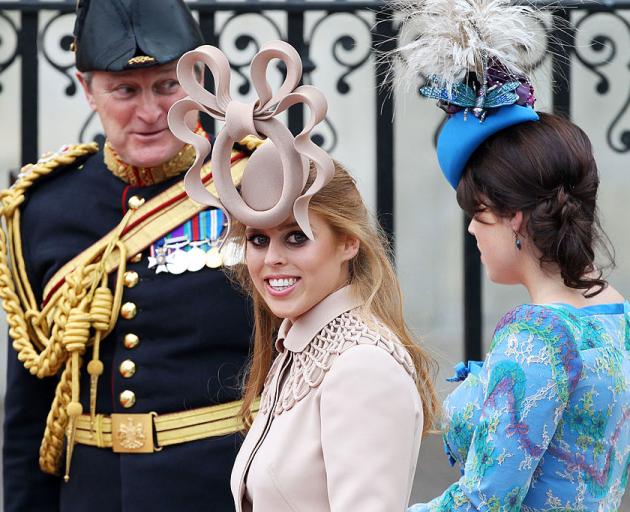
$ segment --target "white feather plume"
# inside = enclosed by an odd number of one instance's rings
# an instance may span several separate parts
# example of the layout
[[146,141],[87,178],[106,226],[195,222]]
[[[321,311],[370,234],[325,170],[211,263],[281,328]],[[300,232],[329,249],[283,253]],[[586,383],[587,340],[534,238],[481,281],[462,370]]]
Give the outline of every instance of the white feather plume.
[[394,52],[403,62],[403,70],[396,79],[397,85],[409,86],[417,84],[418,74],[428,77],[436,74],[440,79],[440,85],[450,90],[453,83],[464,80],[467,72],[474,71],[481,75],[482,54],[485,50],[490,61],[498,61],[513,75],[527,75],[527,63],[532,55],[540,54],[543,45],[533,23],[541,15],[533,7],[511,5],[510,0],[390,0],[389,4],[403,15],[400,37],[403,45]]

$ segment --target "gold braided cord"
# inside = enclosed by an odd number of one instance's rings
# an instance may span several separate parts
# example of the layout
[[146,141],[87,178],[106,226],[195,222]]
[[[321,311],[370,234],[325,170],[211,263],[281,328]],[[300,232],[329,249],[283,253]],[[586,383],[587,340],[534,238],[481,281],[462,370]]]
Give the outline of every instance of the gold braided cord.
[[[25,193],[36,180],[62,166],[70,165],[79,158],[99,151],[95,143],[67,147],[61,152],[24,167],[17,182],[9,189],[0,192],[0,216],[7,227],[0,226],[0,298],[7,315],[10,337],[18,358],[31,374],[43,378],[61,374],[52,405],[46,421],[46,428],[40,448],[39,466],[46,473],[59,474],[64,445],[67,449],[65,477],[69,473],[76,419],[82,412],[79,396],[80,370],[87,347],[92,346],[92,357],[87,366],[90,379],[90,418],[94,421],[98,379],[104,368],[99,358],[100,342],[114,329],[122,302],[124,276],[128,252],[120,237],[136,211],[129,209],[105,246],[99,248],[72,271],[65,275],[63,283],[50,301],[41,309],[29,283],[22,251],[19,207],[24,203]],[[113,259],[118,259],[116,279],[113,293],[108,289],[106,263]],[[244,144],[249,148],[255,149],[262,141],[251,139]]]
[[[0,193],[2,208],[0,212],[7,225],[8,239],[4,229],[0,229],[0,297],[7,316],[10,336],[19,359],[32,374],[40,378],[52,376],[63,370],[47,420],[45,432],[40,449],[40,467],[47,473],[58,473],[66,435],[67,441],[66,478],[68,473],[73,444],[75,418],[83,412],[79,399],[80,369],[87,345],[96,345],[88,370],[91,377],[91,410],[95,407],[97,378],[102,372],[102,363],[98,360],[100,340],[113,330],[122,300],[123,278],[127,252],[119,237],[133,215],[132,209],[124,217],[109,244],[90,261],[67,276],[55,301],[48,304],[40,310],[29,282],[21,247],[20,216],[19,207],[24,201],[26,191],[39,178],[48,174],[58,167],[71,164],[78,158],[96,152],[98,147],[94,144],[69,147],[60,153],[23,168],[18,180],[13,187]],[[120,259],[114,294],[107,287],[107,275],[104,263],[114,250],[118,250]]]
[[[10,243],[11,241],[10,254],[14,255],[21,254],[22,241],[21,240],[21,233],[19,228],[20,222],[20,211],[16,209],[11,219],[7,221],[7,226]],[[20,278],[16,282],[16,290],[20,299],[23,304],[35,305],[36,301],[34,295],[30,286],[24,284]],[[22,278],[25,272],[23,257],[18,259],[14,259],[15,269]]]
[[59,474],[60,470],[60,462],[63,451],[65,434],[68,423],[67,406],[70,402],[71,398],[71,365],[68,363],[56,388],[55,395],[51,408],[46,421],[46,426],[40,447],[39,456],[39,464],[42,471],[51,474]]
[[[39,317],[37,303],[27,276],[22,251],[19,208],[25,200],[25,192],[40,178],[49,174],[58,168],[72,164],[79,158],[97,152],[99,147],[93,143],[70,146],[56,154],[45,157],[35,164],[30,164],[23,167],[15,184],[10,188],[0,192],[0,200],[1,206],[0,215],[5,219],[8,235],[9,251],[12,256],[13,274],[0,271],[3,275],[7,275],[13,283],[12,291],[17,291],[18,303],[13,305],[16,313],[22,310],[27,321],[26,325],[33,341],[39,350],[43,349],[46,337],[35,327],[38,323],[30,321]],[[8,266],[9,260],[5,239],[1,251]]]

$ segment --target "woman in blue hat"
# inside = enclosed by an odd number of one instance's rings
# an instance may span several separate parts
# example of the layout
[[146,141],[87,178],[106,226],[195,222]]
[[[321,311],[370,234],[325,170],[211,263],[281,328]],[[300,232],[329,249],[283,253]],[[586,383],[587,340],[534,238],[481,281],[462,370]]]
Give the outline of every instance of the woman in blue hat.
[[422,94],[436,99],[449,116],[438,139],[438,158],[444,175],[456,191],[458,203],[471,218],[468,230],[476,239],[487,275],[495,283],[526,286],[531,301],[507,312],[497,325],[489,351],[482,365],[461,365],[457,379],[464,381],[444,402],[443,436],[449,458],[461,466],[462,477],[432,501],[412,506],[410,512],[439,511],[618,511],[627,482],[630,456],[630,306],[623,296],[608,284],[595,260],[596,248],[606,239],[598,223],[596,202],[599,177],[589,138],[578,126],[559,116],[535,112],[533,90],[520,63],[525,55],[535,53],[537,43],[527,25],[535,13],[527,8],[510,6],[508,2],[444,2],[437,0],[407,5],[402,37],[412,32],[422,34],[400,50],[409,71],[429,76],[431,85],[421,89]]

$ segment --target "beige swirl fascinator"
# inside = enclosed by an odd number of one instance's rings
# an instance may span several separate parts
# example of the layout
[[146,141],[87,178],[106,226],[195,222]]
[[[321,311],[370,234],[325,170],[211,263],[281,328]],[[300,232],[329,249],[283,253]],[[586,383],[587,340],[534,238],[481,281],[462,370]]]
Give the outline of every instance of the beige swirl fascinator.
[[[310,135],[314,127],[324,119],[327,111],[327,102],[321,91],[310,85],[299,85],[302,75],[302,64],[299,54],[292,46],[282,41],[273,41],[263,45],[251,62],[251,80],[258,95],[256,100],[249,103],[233,100],[230,95],[230,67],[227,57],[216,47],[204,45],[183,55],[178,63],[177,72],[180,83],[188,96],[175,103],[169,111],[168,122],[173,134],[196,149],[196,158],[185,178],[185,187],[189,196],[197,202],[223,209],[227,214],[245,225],[261,229],[270,228],[283,223],[292,213],[302,230],[309,238],[313,238],[308,217],[309,199],[333,178],[334,172],[333,159],[312,141]],[[249,135],[267,140],[248,160],[239,191],[231,180],[230,159],[233,144]],[[310,114],[303,130],[295,137],[276,116],[299,102],[309,107]],[[192,129],[199,111],[225,123],[212,144]],[[275,59],[281,60],[286,65],[286,76],[278,91],[273,92],[266,75],[270,62]],[[201,181],[201,167],[210,153],[213,179],[218,194],[218,198],[207,190]],[[198,62],[208,67],[214,79],[215,93],[206,90],[199,82],[194,68]],[[303,192],[307,180],[311,161],[316,170],[316,178],[309,188]]]

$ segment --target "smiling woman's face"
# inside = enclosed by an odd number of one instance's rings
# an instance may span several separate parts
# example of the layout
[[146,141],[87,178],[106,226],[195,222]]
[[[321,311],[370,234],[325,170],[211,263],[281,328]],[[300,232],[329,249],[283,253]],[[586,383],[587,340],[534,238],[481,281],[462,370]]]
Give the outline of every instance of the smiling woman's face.
[[292,218],[281,225],[270,229],[256,229],[248,227],[246,231],[246,261],[249,273],[254,285],[274,315],[280,318],[296,319],[333,292],[347,284],[349,280],[349,268],[348,261],[354,257],[358,250],[358,241],[346,235],[337,236],[320,215],[311,212],[309,216],[315,240],[309,240]]
[[171,133],[168,126],[167,115],[172,104],[186,95],[180,86],[176,74],[176,64],[172,64],[121,72],[109,72],[99,71],[93,72],[89,84],[80,73],[79,78],[84,89],[91,108],[98,113],[108,141],[124,162],[131,165],[141,167],[153,167],[170,160],[185,145]]

